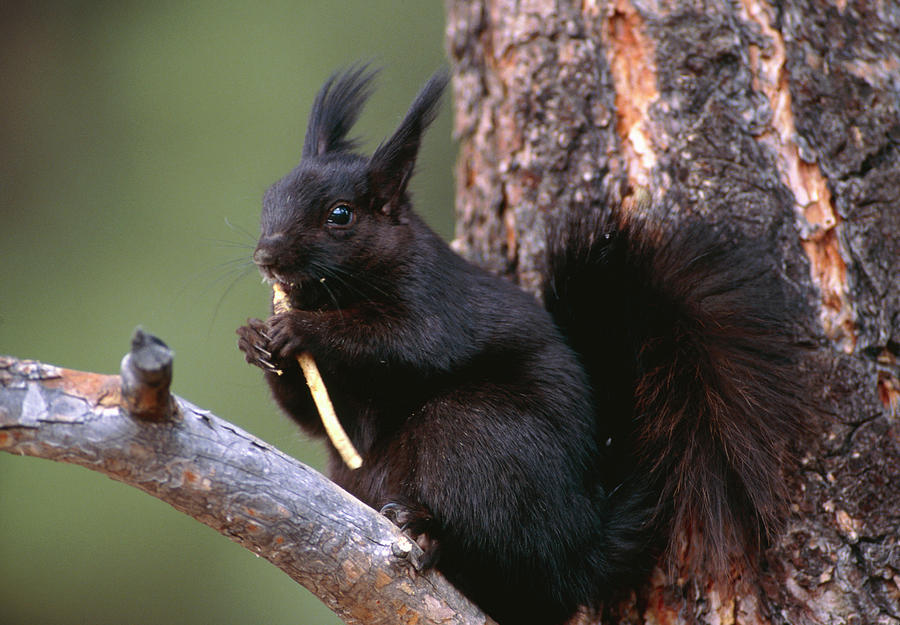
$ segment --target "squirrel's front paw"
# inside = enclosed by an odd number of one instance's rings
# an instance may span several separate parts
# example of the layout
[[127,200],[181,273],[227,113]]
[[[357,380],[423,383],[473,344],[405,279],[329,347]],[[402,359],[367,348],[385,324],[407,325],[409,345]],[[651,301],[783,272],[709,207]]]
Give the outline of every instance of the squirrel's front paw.
[[295,310],[275,314],[269,318],[266,324],[266,331],[269,340],[267,347],[276,360],[294,358],[302,352],[309,350],[309,342],[310,328],[304,315]]
[[239,327],[236,331],[239,337],[238,342],[238,347],[244,354],[247,362],[268,372],[279,373],[280,369],[273,361],[273,353],[270,347],[270,337],[266,323],[258,319],[252,318],[248,320],[247,325]]

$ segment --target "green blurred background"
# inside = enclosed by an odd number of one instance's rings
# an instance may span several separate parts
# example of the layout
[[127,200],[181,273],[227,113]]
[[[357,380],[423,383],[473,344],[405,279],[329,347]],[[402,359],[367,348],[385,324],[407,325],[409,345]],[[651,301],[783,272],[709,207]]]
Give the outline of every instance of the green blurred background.
[[[411,1],[179,2],[0,2],[0,353],[91,371],[115,373],[137,324],[163,338],[176,351],[174,391],[318,468],[324,457],[318,444],[308,442],[271,403],[259,372],[245,364],[235,345],[234,329],[250,316],[265,316],[269,293],[247,261],[255,240],[262,191],[297,162],[307,114],[314,92],[332,70],[364,58],[384,67],[376,93],[357,128],[369,150],[394,128],[423,81],[446,61],[443,49],[444,13],[440,3]],[[149,496],[79,467],[0,453],[0,624],[339,623],[336,617],[307,592],[267,562]],[[444,237],[452,234],[451,109],[447,103],[426,140],[413,188],[419,208]]]

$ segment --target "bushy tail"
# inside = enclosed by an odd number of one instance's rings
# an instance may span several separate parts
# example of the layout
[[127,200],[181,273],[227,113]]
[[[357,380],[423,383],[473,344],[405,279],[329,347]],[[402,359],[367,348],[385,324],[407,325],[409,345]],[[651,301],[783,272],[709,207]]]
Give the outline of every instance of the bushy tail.
[[798,366],[800,351],[788,335],[797,311],[763,253],[703,224],[681,226],[673,232],[639,219],[599,215],[563,225],[551,240],[545,303],[587,368],[594,390],[602,443],[610,450],[604,477],[612,501],[629,498],[615,491],[637,483],[654,501],[646,524],[669,531],[668,550],[679,548],[673,537],[689,537],[688,563],[721,571],[734,555],[745,553],[779,525],[788,497],[782,471],[791,458],[792,442],[802,433],[807,395]]

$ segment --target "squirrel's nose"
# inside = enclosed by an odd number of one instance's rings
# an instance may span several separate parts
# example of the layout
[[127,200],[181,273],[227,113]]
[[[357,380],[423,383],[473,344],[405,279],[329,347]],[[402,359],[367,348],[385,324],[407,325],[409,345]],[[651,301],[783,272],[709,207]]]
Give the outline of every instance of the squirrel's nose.
[[252,256],[254,263],[260,266],[268,266],[274,264],[276,256],[273,250],[269,248],[263,248],[257,247]]
[[253,261],[259,266],[270,266],[276,263],[278,256],[279,243],[284,239],[284,235],[280,233],[261,237],[252,256]]

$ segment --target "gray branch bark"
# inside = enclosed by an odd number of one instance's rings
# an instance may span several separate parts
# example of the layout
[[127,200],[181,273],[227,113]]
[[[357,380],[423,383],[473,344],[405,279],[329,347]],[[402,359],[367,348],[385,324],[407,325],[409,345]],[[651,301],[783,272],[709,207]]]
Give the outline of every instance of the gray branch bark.
[[124,359],[122,377],[76,371],[30,361],[0,356],[0,451],[77,464],[102,473],[153,495],[265,558],[315,594],[347,623],[384,624],[409,623],[482,624],[491,622],[435,571],[419,575],[413,565],[420,549],[385,518],[343,491],[322,475],[235,426],[184,400],[168,394],[167,364],[156,357],[162,352],[147,353],[147,341],[135,340],[133,351]]

